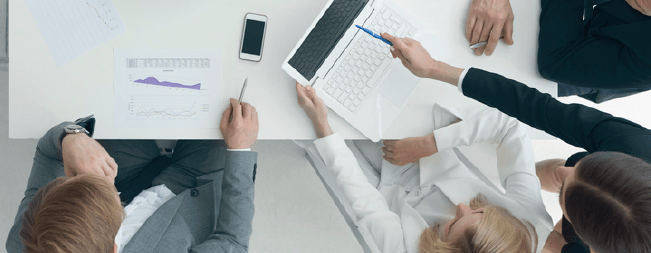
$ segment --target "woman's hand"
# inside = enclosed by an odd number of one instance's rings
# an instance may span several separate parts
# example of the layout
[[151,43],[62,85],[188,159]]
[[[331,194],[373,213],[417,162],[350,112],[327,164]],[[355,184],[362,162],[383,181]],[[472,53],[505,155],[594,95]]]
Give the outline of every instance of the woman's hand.
[[415,75],[422,78],[431,78],[434,69],[437,61],[431,57],[428,51],[417,41],[410,38],[398,38],[392,35],[383,32],[382,37],[392,42],[391,52],[393,57],[401,60],[404,66],[408,69]]
[[561,252],[564,245],[567,244],[562,234],[562,220],[559,220],[552,231],[547,238],[546,241],[542,250],[543,253],[559,253]]
[[309,85],[304,87],[297,82],[296,85],[296,89],[298,98],[298,102],[312,122],[314,128],[318,138],[322,138],[330,135],[333,133],[331,129],[327,120],[327,111],[324,103],[322,99],[317,96],[315,90]]
[[456,86],[458,82],[463,69],[457,68],[436,60],[432,58],[425,48],[417,41],[410,38],[399,38],[383,32],[382,37],[392,42],[391,53],[394,58],[399,58],[405,67],[411,71],[415,75],[422,78],[430,78],[446,82]]
[[383,158],[392,164],[402,166],[410,163],[414,163],[425,157],[430,156],[438,152],[436,141],[433,134],[421,137],[413,137],[400,140],[383,140],[384,146],[381,150],[385,153]]

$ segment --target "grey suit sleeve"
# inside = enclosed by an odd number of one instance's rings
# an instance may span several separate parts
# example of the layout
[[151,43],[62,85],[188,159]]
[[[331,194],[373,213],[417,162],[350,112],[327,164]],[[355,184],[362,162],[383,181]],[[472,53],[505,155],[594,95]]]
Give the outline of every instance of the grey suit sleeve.
[[257,166],[257,152],[236,151],[228,151],[226,155],[226,159],[223,177],[221,202],[217,219],[217,226],[213,234],[209,236],[205,242],[192,248],[192,252],[248,252],[249,241],[252,231],[252,221],[254,213],[254,206],[253,202],[254,194],[254,177]]
[[23,213],[24,213],[33,197],[39,189],[58,177],[65,176],[62,159],[60,138],[62,133],[64,132],[63,127],[74,123],[70,122],[63,122],[49,130],[39,141],[37,145],[32,168],[28,181],[27,188],[24,194],[24,198],[20,202],[15,219],[8,236],[6,244],[6,249],[8,253],[21,252],[23,247],[19,237]]

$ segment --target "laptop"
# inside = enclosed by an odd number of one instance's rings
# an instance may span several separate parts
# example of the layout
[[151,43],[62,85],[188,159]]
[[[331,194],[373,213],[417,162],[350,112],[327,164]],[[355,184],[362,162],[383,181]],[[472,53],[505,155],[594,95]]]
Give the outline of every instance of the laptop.
[[312,85],[325,104],[372,141],[379,141],[398,115],[420,80],[402,65],[399,59],[392,59],[389,45],[355,27],[355,25],[360,25],[377,33],[387,32],[398,37],[407,37],[416,38],[423,29],[417,27],[420,23],[393,2],[377,0],[330,0],[282,64],[282,68],[293,78],[303,85]]

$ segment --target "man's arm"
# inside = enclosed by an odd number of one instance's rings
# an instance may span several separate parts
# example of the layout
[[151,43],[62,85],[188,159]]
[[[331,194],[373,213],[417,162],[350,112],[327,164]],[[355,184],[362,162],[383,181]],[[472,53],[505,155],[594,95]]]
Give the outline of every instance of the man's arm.
[[[249,241],[252,231],[252,222],[254,211],[254,178],[257,167],[257,153],[248,151],[227,151],[224,172],[222,182],[222,193],[216,229],[203,243],[192,248],[192,252],[248,252]],[[224,112],[221,119],[220,128],[228,149],[233,150],[250,148],[256,140],[259,126],[256,108],[247,103],[240,103],[231,97],[229,106]]]
[[[538,66],[540,74],[547,79],[557,82],[580,87],[603,89],[638,88],[651,87],[651,55],[641,54],[628,46],[625,42],[603,38],[588,38],[570,44],[554,53],[538,53]],[[642,32],[639,36],[651,38],[651,28],[647,26],[646,31],[635,31]],[[642,40],[647,44],[649,40]]]
[[248,252],[249,240],[252,233],[252,221],[254,214],[254,205],[253,201],[254,197],[254,172],[257,168],[257,153],[248,151],[228,151],[226,155],[226,159],[222,183],[222,193],[218,217],[217,218],[217,226],[213,234],[208,237],[206,241],[199,245],[193,247],[193,251],[200,252]]
[[591,22],[605,23],[608,19],[609,25],[592,24],[593,28],[586,34],[583,18],[584,2],[576,1],[549,0],[543,1],[540,19],[539,46],[537,58],[539,72],[544,78],[557,82],[575,86],[602,89],[651,87],[651,48],[647,45],[651,39],[651,19],[643,22],[625,23],[607,11],[628,16],[633,20],[644,16],[634,10],[624,1],[612,1],[599,5],[594,9],[602,9],[601,18],[593,17]]
[[32,168],[28,181],[24,196],[19,205],[17,213],[6,242],[6,250],[11,253],[16,252],[22,252],[23,246],[19,237],[19,232],[21,228],[22,217],[29,204],[33,197],[39,189],[58,177],[65,176],[61,151],[60,135],[64,132],[63,128],[67,125],[72,124],[72,122],[63,122],[49,130],[39,141],[37,145]]

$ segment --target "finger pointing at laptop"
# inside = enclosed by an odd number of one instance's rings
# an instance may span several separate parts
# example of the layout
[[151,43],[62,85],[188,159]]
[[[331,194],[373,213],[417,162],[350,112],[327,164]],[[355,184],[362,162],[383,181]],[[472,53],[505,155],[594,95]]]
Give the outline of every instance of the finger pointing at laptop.
[[422,78],[430,78],[435,79],[453,84],[457,83],[460,75],[463,70],[458,68],[453,67],[443,62],[433,59],[424,47],[417,41],[410,38],[399,38],[387,33],[382,33],[381,36],[394,44],[391,48],[392,56],[401,60],[404,66],[408,69],[415,75]]
[[421,43],[410,38],[398,38],[392,35],[383,32],[382,37],[390,41],[394,44],[391,50],[392,56],[401,60],[404,66],[408,68],[414,75],[423,78],[429,77],[429,65],[433,63],[434,61],[428,52],[422,47]]

